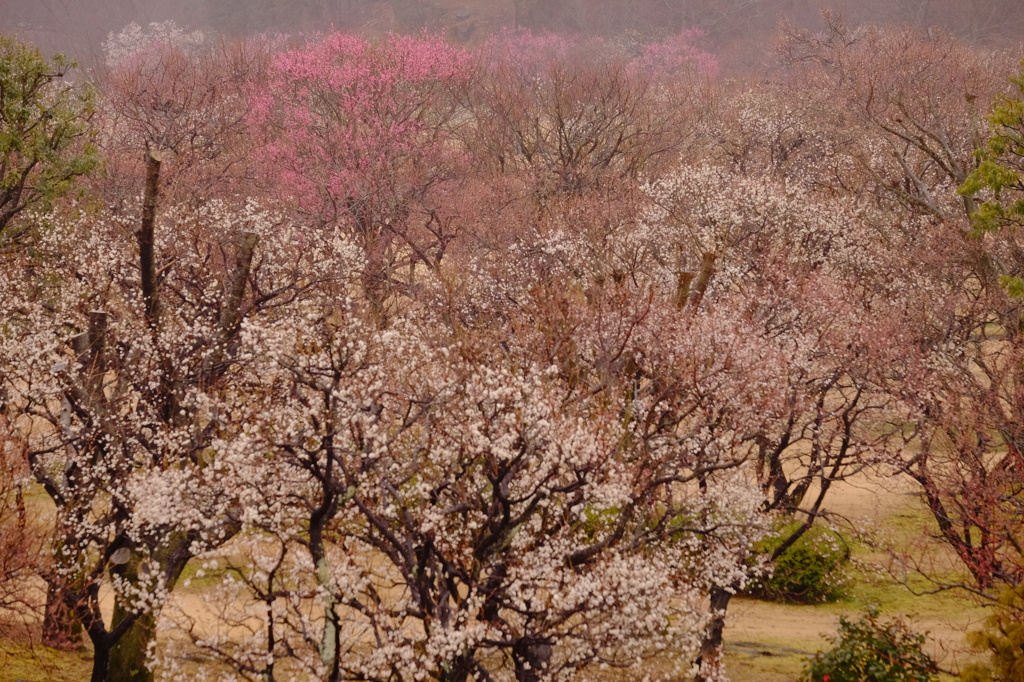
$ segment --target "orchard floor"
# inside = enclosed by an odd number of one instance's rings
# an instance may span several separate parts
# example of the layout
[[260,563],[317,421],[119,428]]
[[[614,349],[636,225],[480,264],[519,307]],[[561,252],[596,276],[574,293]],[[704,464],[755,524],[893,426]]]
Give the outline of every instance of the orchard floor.
[[[873,544],[901,547],[916,543],[916,549],[940,574],[949,571],[954,565],[945,549],[929,535],[934,524],[911,487],[894,483],[892,479],[864,476],[833,488],[830,509],[843,516],[839,526],[855,529],[864,536],[854,547],[853,556],[859,566],[846,598],[838,603],[809,606],[787,605],[737,598],[730,605],[725,633],[727,670],[733,682],[791,682],[798,677],[807,657],[829,645],[824,636],[836,633],[841,615],[856,620],[865,607],[877,604],[883,617],[903,616],[916,631],[928,632],[928,651],[944,670],[956,670],[976,656],[965,647],[965,633],[980,626],[987,612],[966,596],[955,591],[926,594],[931,586],[910,576],[906,582],[920,594],[914,594],[879,567],[897,567],[889,552]],[[942,676],[941,680],[954,680],[954,676]]]
[[[833,490],[831,509],[844,516],[839,527],[848,527],[863,535],[855,542],[854,556],[859,565],[847,598],[838,603],[808,606],[782,605],[735,597],[730,606],[725,636],[727,669],[732,682],[791,682],[797,679],[806,657],[827,645],[822,636],[835,633],[840,615],[857,618],[860,611],[869,604],[879,605],[882,615],[905,615],[916,630],[929,632],[929,650],[944,669],[955,670],[972,657],[964,648],[964,632],[977,626],[986,615],[982,608],[953,592],[917,596],[895,582],[887,573],[870,567],[888,563],[888,553],[871,545],[879,539],[894,547],[919,542],[923,551],[940,571],[950,564],[941,546],[927,537],[928,519],[922,506],[910,489],[892,486],[888,480],[864,476],[856,483],[845,483]],[[90,658],[89,652],[57,652],[0,638],[0,682],[71,682],[89,678]],[[177,591],[174,598],[177,607],[196,615],[210,613],[201,584]],[[922,582],[911,583],[917,588],[926,588]]]

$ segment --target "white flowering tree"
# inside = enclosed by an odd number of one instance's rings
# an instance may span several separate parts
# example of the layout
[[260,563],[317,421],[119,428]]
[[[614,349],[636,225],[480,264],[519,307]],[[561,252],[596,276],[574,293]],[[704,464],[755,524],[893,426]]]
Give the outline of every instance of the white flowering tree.
[[[53,610],[82,623],[96,650],[93,679],[148,679],[144,661],[157,612],[192,554],[229,538],[239,526],[237,502],[209,448],[213,438],[224,438],[241,428],[218,408],[246,375],[240,332],[243,322],[277,315],[324,274],[309,262],[323,253],[309,239],[297,249],[298,234],[286,228],[278,217],[251,204],[210,203],[158,212],[159,160],[149,156],[146,192],[140,214],[82,210],[44,219],[52,223],[37,252],[6,271],[2,281],[4,332],[0,339],[9,416],[27,438],[26,455],[33,474],[56,505],[55,568],[49,587]],[[103,620],[99,592],[109,573],[115,595],[113,622]]]
[[[257,679],[302,669],[314,679],[434,680],[501,679],[577,679],[593,665],[630,667],[654,655],[675,654],[673,675],[688,673],[698,650],[707,614],[703,599],[711,584],[742,585],[753,571],[744,561],[750,545],[765,531],[760,492],[739,471],[744,460],[729,448],[739,393],[752,390],[729,371],[729,362],[754,362],[748,346],[709,332],[680,347],[670,362],[698,385],[636,398],[625,421],[620,400],[567,388],[557,366],[538,366],[481,336],[445,337],[438,323],[413,315],[383,332],[366,325],[351,304],[319,307],[319,312],[281,323],[252,346],[260,359],[262,401],[249,403],[246,432],[223,445],[226,452],[267,451],[266,468],[247,482],[254,501],[243,521],[252,532],[274,539],[249,545],[256,570],[231,585],[268,604],[257,616],[264,621],[244,643],[222,632],[198,637],[195,643]],[[760,406],[753,401],[741,417],[750,419]]]
[[171,20],[159,22],[151,22],[144,27],[132,21],[117,32],[111,31],[102,45],[107,66],[114,67],[124,64],[127,60],[138,57],[142,53],[152,50],[154,46],[171,46],[190,51],[198,51],[209,45],[212,38],[202,31],[196,30],[190,31]]

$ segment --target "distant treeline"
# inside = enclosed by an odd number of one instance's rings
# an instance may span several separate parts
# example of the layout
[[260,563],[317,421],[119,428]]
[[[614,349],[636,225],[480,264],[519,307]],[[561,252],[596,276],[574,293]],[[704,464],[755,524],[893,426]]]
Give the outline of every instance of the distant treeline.
[[127,24],[173,20],[184,26],[208,29],[234,36],[263,32],[353,30],[376,36],[387,32],[444,31],[455,42],[474,43],[501,27],[516,27],[539,31],[574,32],[609,37],[614,35],[649,37],[695,27],[704,31],[712,49],[722,55],[727,65],[744,69],[760,63],[766,41],[784,21],[810,27],[818,26],[822,9],[840,13],[851,23],[910,25],[948,32],[971,44],[1016,45],[1024,38],[1024,3],[1014,0],[790,0],[168,0],[161,2],[141,0],[5,0],[0,19],[0,32],[18,34],[49,52],[67,52],[87,64],[99,58],[101,41]]

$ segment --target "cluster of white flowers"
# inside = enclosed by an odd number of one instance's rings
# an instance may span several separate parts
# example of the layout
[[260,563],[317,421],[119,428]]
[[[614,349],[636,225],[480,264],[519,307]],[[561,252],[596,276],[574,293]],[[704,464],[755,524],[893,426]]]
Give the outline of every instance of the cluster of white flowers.
[[102,44],[104,55],[108,66],[117,66],[142,51],[152,49],[154,45],[169,45],[186,51],[201,48],[209,43],[209,35],[199,30],[189,31],[181,27],[174,21],[168,20],[161,22],[152,22],[145,28],[134,22],[129,23],[118,32],[111,32]]

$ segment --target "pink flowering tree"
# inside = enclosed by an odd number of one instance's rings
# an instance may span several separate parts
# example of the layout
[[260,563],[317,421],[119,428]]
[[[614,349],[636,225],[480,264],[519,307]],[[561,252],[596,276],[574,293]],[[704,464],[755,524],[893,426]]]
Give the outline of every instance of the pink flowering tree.
[[402,292],[398,268],[408,266],[406,285],[411,285],[417,265],[437,269],[455,232],[454,216],[449,215],[445,199],[453,186],[461,155],[451,141],[451,127],[459,124],[454,95],[468,80],[472,71],[468,55],[432,36],[390,36],[376,43],[353,35],[334,33],[303,47],[278,54],[267,79],[255,94],[251,120],[261,133],[260,158],[265,174],[290,195],[302,213],[313,218],[313,222],[348,235],[366,252],[363,287],[380,315],[393,294]]
[[636,71],[653,75],[662,80],[694,78],[713,78],[718,75],[720,68],[719,62],[715,55],[701,49],[698,44],[704,33],[699,29],[690,29],[644,45],[632,65]]

